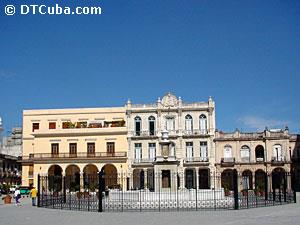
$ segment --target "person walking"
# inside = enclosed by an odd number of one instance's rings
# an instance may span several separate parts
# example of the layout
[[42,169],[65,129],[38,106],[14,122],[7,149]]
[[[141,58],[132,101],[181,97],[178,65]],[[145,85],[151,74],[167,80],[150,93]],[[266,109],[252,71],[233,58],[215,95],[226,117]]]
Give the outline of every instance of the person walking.
[[37,189],[34,187],[33,187],[30,192],[30,195],[32,199],[32,206],[36,206],[36,201],[37,193]]
[[16,205],[19,206],[20,205],[20,201],[21,195],[20,191],[18,187],[16,187],[14,194],[15,202],[16,200]]

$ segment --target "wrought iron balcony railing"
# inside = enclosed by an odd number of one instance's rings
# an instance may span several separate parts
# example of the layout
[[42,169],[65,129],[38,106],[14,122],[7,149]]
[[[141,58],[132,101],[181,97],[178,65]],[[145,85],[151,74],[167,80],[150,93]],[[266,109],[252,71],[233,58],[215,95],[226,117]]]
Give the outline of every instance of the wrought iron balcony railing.
[[157,135],[157,131],[134,131],[130,132],[131,135],[137,137],[144,137],[155,136]]
[[197,129],[192,129],[194,130],[183,130],[182,133],[184,135],[206,135],[210,132],[209,131],[208,129],[199,129],[201,130]]
[[209,161],[208,157],[193,157],[189,158],[185,158],[184,160],[184,163],[200,162],[208,162]]
[[31,154],[28,156],[23,156],[23,160],[28,160],[47,159],[58,159],[77,158],[122,158],[127,157],[127,152],[123,151],[125,152],[113,152],[115,153],[101,152],[90,153],[84,152],[78,152],[77,154],[71,153],[73,154],[67,153],[52,154],[50,153],[39,153]]
[[233,157],[228,157],[224,158],[221,158],[221,163],[235,163],[235,158]]
[[138,159],[133,159],[133,164],[147,163],[151,163],[155,161],[157,159],[155,158],[142,158]]

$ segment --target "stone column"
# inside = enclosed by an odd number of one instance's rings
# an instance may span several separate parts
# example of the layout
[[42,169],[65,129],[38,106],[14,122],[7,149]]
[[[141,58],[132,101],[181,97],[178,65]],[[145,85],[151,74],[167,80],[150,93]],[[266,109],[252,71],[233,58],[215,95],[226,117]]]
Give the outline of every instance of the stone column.
[[180,181],[180,185],[181,189],[184,189],[185,187],[185,173],[184,168],[181,173]]
[[80,190],[81,192],[84,191],[84,175],[83,177],[84,173],[82,172],[80,172]]
[[133,189],[133,172],[131,172],[127,175],[129,175],[129,190]]
[[195,172],[196,178],[195,176],[196,180],[195,178],[196,182],[196,188],[198,191],[199,187],[199,167],[196,167],[195,169],[196,171]]
[[147,174],[148,176],[147,172],[148,172],[146,167],[144,170],[143,168],[144,174],[144,189],[148,189],[148,177]]

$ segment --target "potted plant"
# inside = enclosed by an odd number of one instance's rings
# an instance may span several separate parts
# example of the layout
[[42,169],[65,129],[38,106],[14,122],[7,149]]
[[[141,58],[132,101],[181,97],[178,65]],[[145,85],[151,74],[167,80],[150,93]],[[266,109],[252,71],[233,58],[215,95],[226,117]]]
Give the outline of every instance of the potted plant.
[[4,202],[4,204],[11,204],[11,200],[12,198],[8,193],[6,196],[2,197],[2,199]]

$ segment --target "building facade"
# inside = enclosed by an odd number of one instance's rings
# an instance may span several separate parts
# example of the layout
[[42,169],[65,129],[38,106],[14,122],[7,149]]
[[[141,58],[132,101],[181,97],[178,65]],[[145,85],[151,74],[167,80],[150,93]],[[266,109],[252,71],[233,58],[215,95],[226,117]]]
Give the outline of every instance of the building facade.
[[123,107],[79,109],[27,110],[23,111],[23,134],[22,185],[37,185],[37,174],[51,176],[66,177],[67,188],[75,187],[76,190],[82,189],[95,181],[99,172],[105,175],[105,185],[109,188],[117,188],[125,190],[147,189],[151,191],[164,190],[174,191],[180,189],[203,189],[222,188],[232,190],[232,178],[234,169],[239,173],[239,189],[255,190],[262,189],[266,176],[271,176],[273,180],[268,183],[268,189],[276,188],[283,182],[288,182],[287,188],[291,188],[291,181],[281,178],[285,172],[293,172],[295,183],[300,186],[296,181],[300,171],[300,152],[299,135],[291,135],[287,128],[283,130],[266,130],[262,132],[243,133],[238,130],[232,133],[226,133],[216,130],[215,109],[215,103],[210,96],[206,102],[187,103],[170,92],[152,104],[134,104],[129,100]]
[[11,132],[11,135],[9,136],[2,137],[2,139],[0,143],[0,184],[6,184],[10,185],[19,184],[21,183],[21,167],[22,145],[22,129],[20,128],[13,128]]
[[[131,175],[130,180],[130,188],[135,189],[146,188],[154,190],[165,188],[169,188],[172,190],[179,188],[210,188],[209,177],[214,170],[215,149],[213,140],[215,131],[215,107],[214,102],[210,97],[207,102],[186,103],[169,92],[162,99],[158,98],[157,102],[152,104],[132,104],[129,100],[126,105],[128,150],[128,161],[129,171]],[[159,180],[153,179],[159,176]]]
[[[98,179],[96,174],[100,171],[106,174],[116,176],[123,171],[127,171],[127,130],[125,124],[125,110],[122,106],[113,108],[68,109],[38,110],[25,110],[23,113],[23,134],[22,185],[37,185],[37,175],[62,176],[67,176],[66,184],[69,188],[73,187],[77,190],[84,188],[86,184],[94,183]],[[118,184],[116,180],[111,180],[106,184],[112,187]]]
[[[264,183],[265,175],[270,175],[274,178],[272,182],[269,183],[268,189],[272,190],[273,189],[272,185],[278,186],[278,184],[273,182],[276,177],[281,177],[283,174],[291,172],[291,166],[292,162],[291,157],[290,138],[291,136],[287,128],[284,130],[276,129],[278,130],[268,130],[267,128],[263,132],[243,133],[238,130],[232,133],[224,133],[220,131],[216,131],[216,133],[214,141],[216,145],[216,171],[222,176],[222,187],[231,190],[233,189],[230,181],[234,169],[237,171],[241,178],[239,185],[241,190],[246,189],[253,190],[263,188],[260,186]],[[291,188],[291,186],[286,188]]]

